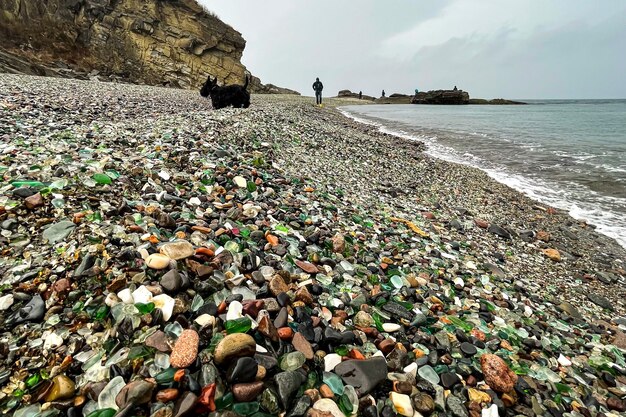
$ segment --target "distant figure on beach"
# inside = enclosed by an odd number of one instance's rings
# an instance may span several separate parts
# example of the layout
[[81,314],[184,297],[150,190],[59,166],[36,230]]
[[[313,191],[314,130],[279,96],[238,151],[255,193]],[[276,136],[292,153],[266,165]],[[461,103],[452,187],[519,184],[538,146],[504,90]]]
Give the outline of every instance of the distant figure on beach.
[[359,99],[362,99],[362,91],[359,91]]
[[458,91],[457,87],[455,84],[453,91]]
[[316,104],[321,105],[322,103],[322,94],[323,86],[322,82],[320,82],[319,78],[316,78],[316,81],[313,83],[312,88],[314,89],[316,98]]
[[381,97],[384,98],[385,98],[385,92],[386,91],[382,90],[382,94]]
[[415,94],[417,95],[419,92],[418,88],[415,89]]

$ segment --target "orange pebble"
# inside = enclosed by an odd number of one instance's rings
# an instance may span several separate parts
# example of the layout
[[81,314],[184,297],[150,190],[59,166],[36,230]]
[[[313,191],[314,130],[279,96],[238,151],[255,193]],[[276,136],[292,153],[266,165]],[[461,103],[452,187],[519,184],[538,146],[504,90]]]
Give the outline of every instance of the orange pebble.
[[185,375],[185,369],[178,369],[175,373],[174,377],[174,381],[179,382],[180,382]]
[[273,246],[277,246],[279,242],[278,237],[275,236],[270,234],[267,234],[266,237],[267,241]]
[[289,327],[284,327],[277,329],[278,335],[281,340],[291,340],[293,336],[293,330]]
[[349,352],[348,356],[353,359],[362,360],[366,359],[365,358],[363,354],[358,350],[357,349],[353,349]]
[[195,254],[197,255],[214,256],[214,250],[213,250],[209,248],[200,247],[195,250]]

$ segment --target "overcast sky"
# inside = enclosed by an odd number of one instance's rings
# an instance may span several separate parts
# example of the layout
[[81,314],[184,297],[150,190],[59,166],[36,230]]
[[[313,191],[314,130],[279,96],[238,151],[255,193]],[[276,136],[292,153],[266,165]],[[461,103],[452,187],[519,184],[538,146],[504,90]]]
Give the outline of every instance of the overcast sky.
[[305,95],[313,95],[312,84],[317,76],[324,84],[324,95],[333,97],[342,88],[378,97],[383,89],[388,93],[412,93],[416,87],[422,90],[451,88],[455,85],[479,98],[626,98],[626,0],[198,0],[241,33],[247,42],[242,61],[250,71],[264,82],[294,89]]

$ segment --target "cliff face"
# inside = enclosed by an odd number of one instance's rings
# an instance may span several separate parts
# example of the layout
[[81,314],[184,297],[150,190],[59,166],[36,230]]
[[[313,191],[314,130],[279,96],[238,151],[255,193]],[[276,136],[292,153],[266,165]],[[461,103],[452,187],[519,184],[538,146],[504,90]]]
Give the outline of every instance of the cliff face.
[[[244,83],[246,69],[240,61],[246,43],[241,34],[204,9],[194,0],[0,0],[0,45],[23,58],[38,64],[58,67],[60,61],[74,70],[89,72],[95,70],[101,73],[130,81],[156,85],[171,85],[186,88],[199,88],[209,75],[217,76],[221,84]],[[266,90],[257,77],[252,78],[252,91]]]

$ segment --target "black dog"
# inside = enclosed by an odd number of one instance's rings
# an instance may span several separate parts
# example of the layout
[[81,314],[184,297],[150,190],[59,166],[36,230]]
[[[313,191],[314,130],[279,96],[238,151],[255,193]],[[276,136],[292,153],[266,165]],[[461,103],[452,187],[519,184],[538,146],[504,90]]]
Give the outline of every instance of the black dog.
[[201,97],[210,97],[214,109],[219,109],[230,106],[238,108],[248,108],[250,104],[250,93],[246,90],[250,79],[246,75],[246,80],[244,85],[231,85],[221,87],[217,85],[217,77],[212,81],[210,76],[208,76],[207,80],[200,91]]

